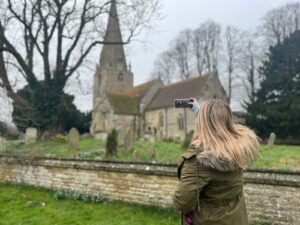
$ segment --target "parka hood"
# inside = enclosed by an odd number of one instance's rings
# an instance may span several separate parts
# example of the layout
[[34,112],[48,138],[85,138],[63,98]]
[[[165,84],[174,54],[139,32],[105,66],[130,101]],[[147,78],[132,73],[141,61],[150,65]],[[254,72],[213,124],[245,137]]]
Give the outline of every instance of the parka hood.
[[203,148],[193,145],[191,145],[190,148],[198,151],[196,156],[198,163],[208,168],[222,172],[233,172],[237,171],[241,169],[237,164],[225,158],[217,158],[209,151],[203,149]]

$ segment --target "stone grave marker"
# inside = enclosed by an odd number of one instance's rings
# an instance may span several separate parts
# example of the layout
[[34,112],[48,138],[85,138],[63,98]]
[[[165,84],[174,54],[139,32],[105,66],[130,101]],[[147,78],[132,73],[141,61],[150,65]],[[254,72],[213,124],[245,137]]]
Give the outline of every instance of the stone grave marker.
[[151,159],[155,159],[156,155],[156,151],[155,147],[150,147],[148,150],[148,154],[150,158]]
[[140,161],[141,155],[140,151],[139,150],[135,150],[133,154],[133,157],[134,161]]
[[35,128],[30,127],[26,129],[25,138],[25,143],[26,145],[36,143],[37,139],[37,129]]
[[152,135],[151,134],[149,141],[153,143],[155,143],[155,141],[156,141],[154,136]]
[[276,134],[272,132],[270,135],[269,139],[268,140],[267,147],[268,149],[272,149],[273,146],[275,142],[276,136]]
[[96,132],[94,136],[94,139],[97,140],[106,140],[108,135],[106,132]]
[[20,132],[19,135],[19,136],[18,140],[23,141],[25,141],[25,133],[24,132]]
[[68,136],[68,149],[72,151],[78,151],[79,149],[80,134],[79,133],[77,129],[75,128],[73,128],[69,131]]
[[125,133],[124,139],[124,143],[125,151],[128,152],[132,149],[134,141],[134,134],[131,128],[128,128]]
[[7,140],[5,138],[1,137],[0,138],[0,152],[2,152],[6,151],[7,147]]

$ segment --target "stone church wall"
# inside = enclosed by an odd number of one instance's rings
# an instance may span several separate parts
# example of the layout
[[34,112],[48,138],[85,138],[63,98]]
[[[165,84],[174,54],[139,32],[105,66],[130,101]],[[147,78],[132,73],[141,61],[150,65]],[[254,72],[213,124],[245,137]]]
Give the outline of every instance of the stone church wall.
[[[157,135],[162,138],[167,139],[171,138],[177,140],[183,140],[188,132],[195,129],[195,121],[196,117],[190,110],[186,109],[180,109],[171,107],[173,108],[158,109],[146,111],[145,116],[146,126],[146,130],[149,130],[150,127],[152,134],[156,128],[157,132]],[[184,123],[183,126],[180,126],[180,119],[182,119]],[[161,121],[161,115],[163,119],[163,123],[159,122]]]
[[[176,174],[177,166],[172,164],[166,165],[158,164],[103,161],[47,158],[30,158],[0,157],[0,182],[7,182],[19,184],[25,184],[57,190],[60,189],[65,189],[82,192],[90,192],[104,195],[111,200],[120,200],[128,202],[159,206],[164,207],[172,207],[172,197],[178,182]],[[300,172],[267,171],[250,170],[244,174],[245,182],[244,189],[250,221],[261,224],[286,225],[300,225]]]

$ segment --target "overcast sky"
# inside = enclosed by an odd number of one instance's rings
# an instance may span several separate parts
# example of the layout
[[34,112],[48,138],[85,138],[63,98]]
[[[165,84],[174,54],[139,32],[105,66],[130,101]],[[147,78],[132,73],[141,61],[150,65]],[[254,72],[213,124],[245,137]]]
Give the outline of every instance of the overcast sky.
[[[153,33],[146,39],[147,43],[146,47],[140,43],[136,42],[132,43],[130,47],[132,50],[129,54],[128,60],[131,61],[133,71],[135,76],[134,81],[135,85],[142,83],[148,80],[153,68],[154,62],[158,54],[168,49],[169,44],[179,32],[187,28],[195,29],[203,22],[209,19],[212,19],[223,25],[234,25],[244,29],[254,29],[261,23],[261,19],[265,14],[266,12],[275,7],[291,2],[294,2],[298,0],[162,0],[163,6],[163,15],[165,15],[165,19],[160,22]],[[138,38],[144,40],[143,36]]]

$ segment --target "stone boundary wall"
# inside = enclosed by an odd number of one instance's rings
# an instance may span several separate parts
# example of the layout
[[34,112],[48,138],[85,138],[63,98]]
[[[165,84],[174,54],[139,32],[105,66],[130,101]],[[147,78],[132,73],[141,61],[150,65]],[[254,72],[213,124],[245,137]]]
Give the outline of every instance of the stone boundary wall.
[[[82,192],[89,192],[100,193],[112,200],[117,200],[150,205],[155,205],[163,207],[172,207],[172,196],[177,184],[177,167],[173,164],[160,164],[133,162],[105,161],[73,159],[47,158],[36,157],[36,158],[0,156],[0,182],[7,182],[19,184],[25,184],[53,189],[55,190],[66,189]],[[244,188],[249,216],[250,221],[263,224],[286,225],[300,225],[300,172],[273,171],[271,170],[247,170],[244,176]]]

